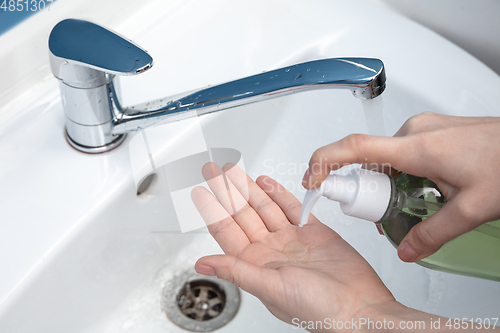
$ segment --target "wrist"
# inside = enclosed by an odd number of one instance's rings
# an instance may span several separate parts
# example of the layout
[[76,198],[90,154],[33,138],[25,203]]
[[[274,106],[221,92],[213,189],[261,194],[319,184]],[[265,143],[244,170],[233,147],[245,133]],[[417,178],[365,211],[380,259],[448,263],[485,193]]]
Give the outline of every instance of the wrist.
[[407,307],[396,301],[394,300],[381,304],[380,303],[366,308],[360,312],[357,318],[359,329],[348,331],[351,333],[382,332],[386,333],[399,332],[425,332],[431,329],[433,321],[437,320],[440,316],[435,316]]
[[[385,304],[366,308],[358,317],[358,323],[366,323],[363,325],[359,325],[359,330],[344,330],[343,332],[357,333],[374,332],[382,332],[386,333],[399,332],[455,332],[460,331],[465,332],[469,332],[472,327],[470,322],[466,322],[456,323],[454,320],[450,325],[450,319],[416,310],[405,306],[394,300]],[[482,325],[474,325],[474,331],[483,331]]]
[[359,325],[359,330],[355,331],[357,333],[374,332],[372,331],[385,332],[392,332],[399,326],[400,316],[407,308],[395,300],[394,300],[381,304],[380,303],[369,306],[359,313],[358,319]]

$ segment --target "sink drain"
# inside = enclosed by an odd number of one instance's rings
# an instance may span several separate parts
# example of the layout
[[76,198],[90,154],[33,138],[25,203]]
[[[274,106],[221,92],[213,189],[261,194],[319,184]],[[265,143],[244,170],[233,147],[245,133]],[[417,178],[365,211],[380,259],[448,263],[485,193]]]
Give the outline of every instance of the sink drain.
[[210,320],[218,316],[222,311],[225,305],[225,293],[215,284],[206,280],[195,280],[186,284],[179,295],[178,300],[178,305],[182,313],[192,319],[199,321],[205,321]]
[[225,281],[210,277],[202,277],[193,274],[187,279],[179,279],[168,284],[163,291],[162,306],[169,319],[177,325],[187,330],[197,332],[207,332],[215,330],[221,327],[230,321],[236,314],[238,310],[240,301],[240,294],[238,289],[235,285]]

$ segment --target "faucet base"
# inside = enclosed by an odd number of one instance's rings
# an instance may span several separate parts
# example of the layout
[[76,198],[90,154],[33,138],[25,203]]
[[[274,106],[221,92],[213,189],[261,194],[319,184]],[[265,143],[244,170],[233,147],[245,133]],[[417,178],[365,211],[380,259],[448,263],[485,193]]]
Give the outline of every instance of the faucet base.
[[68,134],[67,130],[65,130],[65,136],[68,143],[75,149],[82,152],[92,154],[97,154],[107,152],[119,146],[125,139],[127,135],[123,134],[117,135],[115,139],[109,143],[103,146],[91,147],[79,144],[73,140],[71,138]]

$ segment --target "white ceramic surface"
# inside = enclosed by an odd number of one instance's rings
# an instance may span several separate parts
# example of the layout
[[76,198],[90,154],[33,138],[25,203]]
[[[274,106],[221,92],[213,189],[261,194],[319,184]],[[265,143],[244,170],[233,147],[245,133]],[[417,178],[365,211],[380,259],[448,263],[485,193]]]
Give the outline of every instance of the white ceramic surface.
[[497,39],[500,34],[500,22],[498,18],[500,14],[500,2],[496,0],[483,0],[479,2],[467,0],[421,0],[417,1],[407,0],[370,0],[419,23],[438,33],[456,44],[479,59],[500,75],[500,44]]
[[[453,115],[500,115],[496,94],[500,88],[500,78],[476,59],[446,40],[414,23],[365,1],[260,1],[148,1],[149,10],[128,11],[110,27],[146,48],[155,59],[152,71],[121,81],[126,104],[137,103],[299,62],[326,57],[361,56],[381,58],[387,67],[387,88],[382,97],[383,109],[364,111],[361,103],[347,91],[320,91],[303,93],[200,117],[206,146],[234,148],[242,153],[247,171],[254,178],[263,173],[275,177],[302,200],[304,192],[299,184],[310,156],[315,149],[355,132],[393,135],[408,117],[428,110]],[[102,155],[86,155],[73,150],[65,141],[63,134],[64,120],[56,81],[43,76],[43,82],[31,81],[29,88],[17,93],[0,110],[0,185],[0,332],[182,332],[160,313],[159,296],[165,280],[183,269],[191,269],[198,256],[221,251],[205,230],[181,234],[170,197],[163,195],[137,197],[128,150],[133,134],[117,149]],[[462,318],[493,318],[499,314],[500,283],[434,272],[418,266],[400,262],[393,247],[378,234],[372,224],[341,215],[339,206],[321,199],[313,213],[347,239],[374,267],[398,300],[411,307],[441,315]],[[234,320],[220,331],[227,332],[284,331],[293,329],[278,321],[251,295],[243,294],[242,308]],[[37,53],[46,57],[46,33],[39,36]],[[168,151],[177,143],[159,142],[157,149]],[[2,76],[2,83],[17,79]],[[190,132],[186,131],[185,141],[189,143]]]

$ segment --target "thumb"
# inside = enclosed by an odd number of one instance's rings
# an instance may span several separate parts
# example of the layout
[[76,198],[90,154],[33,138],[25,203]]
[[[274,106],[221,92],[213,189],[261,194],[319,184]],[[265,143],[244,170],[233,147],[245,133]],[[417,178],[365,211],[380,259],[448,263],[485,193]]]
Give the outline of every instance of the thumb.
[[216,275],[217,277],[232,283],[259,298],[266,295],[266,290],[267,286],[272,285],[271,280],[277,271],[269,269],[265,269],[230,255],[213,255],[200,258],[195,265],[195,269],[197,273],[205,275]]
[[420,146],[413,137],[385,137],[360,134],[353,134],[346,137],[341,140],[320,148],[315,151],[312,156],[309,163],[309,168],[304,177],[302,185],[307,189],[318,187],[332,170],[336,170],[346,165],[354,163],[359,163],[379,165],[392,167],[413,174],[422,167],[423,159],[418,156]]
[[470,215],[465,213],[464,207],[470,206],[463,194],[458,193],[451,201],[447,202],[442,208],[430,217],[414,226],[408,233],[401,242],[398,248],[398,255],[402,261],[409,262],[414,262],[427,257],[436,252],[447,242],[473,229],[478,226],[478,222],[473,220]]

